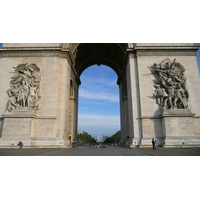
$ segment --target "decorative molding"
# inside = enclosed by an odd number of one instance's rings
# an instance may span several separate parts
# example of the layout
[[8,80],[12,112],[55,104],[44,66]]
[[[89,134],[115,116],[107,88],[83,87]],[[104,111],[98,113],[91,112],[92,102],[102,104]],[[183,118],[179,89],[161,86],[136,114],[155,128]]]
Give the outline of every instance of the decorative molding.
[[31,111],[14,111],[10,112],[6,111],[5,114],[1,115],[3,118],[36,118],[37,116]]
[[[69,56],[71,61],[74,62],[74,59],[71,52],[69,48],[53,47],[2,47],[0,50],[1,57],[53,57],[62,57]],[[196,51],[200,48],[197,46],[136,46],[131,48],[127,48],[127,52],[129,53],[134,52],[135,55],[140,56],[157,56],[155,55],[162,56],[192,56],[196,55]],[[64,53],[68,52],[68,54]]]
[[136,50],[198,50],[199,48],[199,46],[195,46],[191,45],[193,46],[137,46],[132,49]]
[[50,119],[54,120],[58,118],[55,116],[38,116],[34,119]]
[[135,52],[136,56],[196,56],[196,51],[200,48],[196,46],[144,46],[138,47],[138,46],[133,48],[129,48],[128,47],[127,52]]
[[34,114],[35,113],[28,111],[30,112],[18,112],[15,111],[11,112],[6,112],[5,114],[1,115],[2,117],[1,116],[0,120],[3,120],[5,118],[31,118],[44,120],[46,119],[51,120],[55,120],[58,118],[55,116],[38,116]]
[[58,47],[1,47],[0,50],[0,52],[11,51],[46,51],[59,50],[62,48]]
[[200,118],[200,114],[199,116],[198,114],[193,117],[195,118]]
[[196,56],[196,50],[195,52],[191,51],[193,52],[177,51],[137,51],[136,54],[138,56]]
[[64,57],[69,58],[72,64],[74,62],[70,51],[68,48],[52,47],[15,47],[16,48],[2,47],[4,48],[0,48],[1,57]]
[[192,113],[190,109],[164,109],[163,108],[162,113],[160,116],[161,118],[166,117],[194,117],[195,115],[195,113]]
[[188,109],[163,109],[162,112],[163,113],[158,116],[143,116],[139,118],[142,119],[160,119],[164,117],[187,117],[200,118],[200,116],[195,116],[195,113],[193,113]]
[[44,52],[46,51],[38,52],[32,51],[26,52],[28,51],[24,52],[16,52],[10,51],[12,52],[6,51],[8,52],[2,52],[1,58],[2,57],[57,57],[59,56],[59,52],[48,52],[50,51]]
[[139,118],[142,119],[161,119],[160,116],[156,117],[157,116],[143,116]]

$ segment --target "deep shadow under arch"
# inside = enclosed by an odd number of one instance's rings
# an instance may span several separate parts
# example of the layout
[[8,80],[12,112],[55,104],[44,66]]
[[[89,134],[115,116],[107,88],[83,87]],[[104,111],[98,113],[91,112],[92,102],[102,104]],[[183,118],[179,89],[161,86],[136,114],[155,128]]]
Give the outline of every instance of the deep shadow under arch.
[[126,62],[126,50],[128,46],[128,44],[124,43],[82,43],[80,44],[74,45],[74,48],[72,52],[75,60],[75,69],[77,73],[78,77],[80,77],[81,73],[88,67],[95,64],[100,65],[102,64],[111,67],[117,74],[119,78],[121,77],[123,70],[124,63]]

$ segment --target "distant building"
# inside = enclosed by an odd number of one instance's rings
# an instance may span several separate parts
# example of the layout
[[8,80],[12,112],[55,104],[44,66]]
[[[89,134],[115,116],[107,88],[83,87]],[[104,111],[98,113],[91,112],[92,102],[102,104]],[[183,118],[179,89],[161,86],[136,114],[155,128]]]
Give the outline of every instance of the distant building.
[[95,142],[101,142],[101,138],[98,136],[97,136],[93,138],[97,141]]
[[103,135],[102,143],[103,142],[108,138],[108,135]]

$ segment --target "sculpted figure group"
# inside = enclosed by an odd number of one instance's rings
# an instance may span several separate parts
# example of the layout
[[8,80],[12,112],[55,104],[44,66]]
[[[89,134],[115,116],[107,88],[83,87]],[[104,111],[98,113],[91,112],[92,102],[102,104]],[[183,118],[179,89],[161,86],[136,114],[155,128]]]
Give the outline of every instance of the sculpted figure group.
[[178,61],[177,63],[175,58],[172,63],[169,58],[167,58],[159,64],[154,63],[150,68],[151,72],[156,79],[154,81],[154,86],[155,90],[153,95],[156,100],[156,102],[161,108],[172,109],[187,109],[188,107],[188,99],[189,97],[188,92],[186,88],[186,78],[184,75],[185,69]]
[[16,110],[19,109],[23,109],[38,110],[39,100],[40,96],[41,98],[40,91],[40,80],[41,82],[40,70],[36,64],[32,63],[33,64],[23,63],[25,64],[21,64],[16,67],[14,67],[15,69],[15,73],[11,78],[10,85],[10,89],[7,91],[10,98],[9,100],[8,107],[8,111]]

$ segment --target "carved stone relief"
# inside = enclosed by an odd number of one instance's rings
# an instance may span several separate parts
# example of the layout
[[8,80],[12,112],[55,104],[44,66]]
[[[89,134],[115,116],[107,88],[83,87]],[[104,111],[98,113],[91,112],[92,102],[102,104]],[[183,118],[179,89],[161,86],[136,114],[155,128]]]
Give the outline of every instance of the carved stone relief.
[[157,79],[153,80],[155,90],[153,96],[156,100],[156,102],[161,108],[166,109],[187,109],[188,107],[188,101],[189,97],[188,92],[186,88],[186,81],[187,79],[184,74],[185,70],[184,66],[182,66],[178,61],[177,63],[175,58],[172,62],[169,58],[167,58],[159,64],[154,63],[153,66],[149,67],[153,76]]
[[8,107],[8,111],[10,112],[14,110],[38,110],[39,108],[39,100],[41,96],[40,93],[40,82],[41,80],[40,71],[39,67],[35,64],[33,63],[29,64],[27,63],[23,63],[25,64],[20,64],[16,67],[14,67],[15,69],[15,73],[11,78],[10,84],[10,88],[7,92],[10,99],[9,98]]

